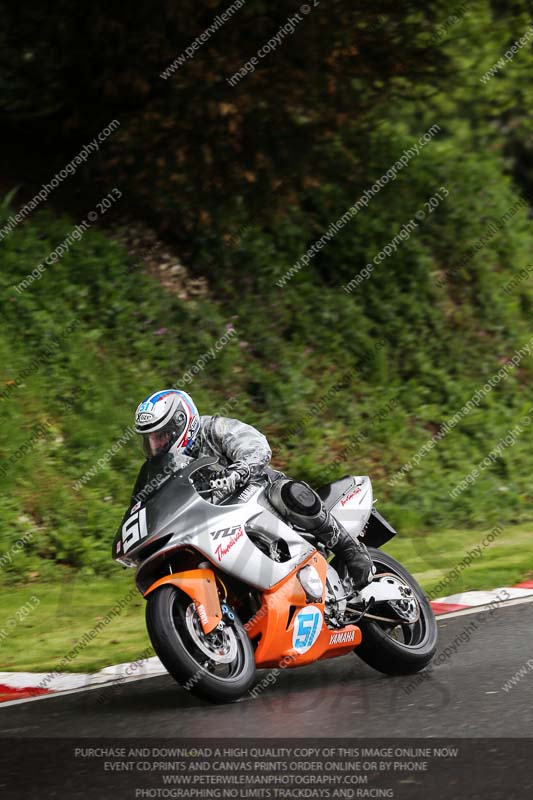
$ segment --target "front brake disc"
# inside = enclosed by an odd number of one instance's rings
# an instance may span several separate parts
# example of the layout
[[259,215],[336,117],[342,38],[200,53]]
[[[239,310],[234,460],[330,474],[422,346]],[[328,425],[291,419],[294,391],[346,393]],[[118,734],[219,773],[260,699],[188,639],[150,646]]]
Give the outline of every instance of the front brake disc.
[[185,619],[187,630],[193,642],[198,649],[211,660],[219,664],[228,664],[233,662],[237,655],[237,641],[233,629],[229,626],[224,624],[221,629],[218,625],[216,629],[208,634],[204,633],[193,602],[187,607]]

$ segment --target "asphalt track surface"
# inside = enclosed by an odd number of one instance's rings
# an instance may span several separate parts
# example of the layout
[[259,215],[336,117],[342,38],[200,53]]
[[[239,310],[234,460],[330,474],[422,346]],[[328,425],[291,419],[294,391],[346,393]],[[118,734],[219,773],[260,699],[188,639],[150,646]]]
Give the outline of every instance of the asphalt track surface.
[[[104,690],[100,688],[0,707],[0,737],[14,739],[46,737],[184,737],[197,738],[300,737],[446,737],[483,738],[490,737],[533,738],[533,669],[506,693],[502,687],[533,655],[533,602],[503,604],[480,620],[480,611],[439,620],[439,643],[436,659],[455,640],[456,652],[440,661],[424,680],[412,676],[391,678],[377,673],[352,654],[299,669],[281,671],[276,681],[255,698],[248,696],[231,705],[211,705],[194,697],[166,676],[137,680]],[[473,621],[477,628],[464,633]],[[257,678],[264,678],[268,671],[260,671]]]

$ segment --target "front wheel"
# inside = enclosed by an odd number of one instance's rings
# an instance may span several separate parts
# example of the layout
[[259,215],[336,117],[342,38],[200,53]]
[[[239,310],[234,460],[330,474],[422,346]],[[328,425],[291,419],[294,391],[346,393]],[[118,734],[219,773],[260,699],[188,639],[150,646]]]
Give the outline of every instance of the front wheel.
[[204,699],[217,702],[232,702],[242,696],[253,683],[255,678],[255,660],[252,646],[243,626],[236,616],[230,621],[225,621],[208,635],[204,633],[193,602],[190,597],[174,586],[168,585],[156,590],[147,597],[146,620],[148,632],[155,651],[167,670],[177,682],[192,693]]
[[376,604],[370,610],[370,615],[381,616],[384,620],[363,618],[359,624],[362,632],[362,643],[353,651],[371,667],[383,673],[393,675],[404,675],[420,671],[430,662],[436,652],[438,632],[436,620],[429,601],[418,583],[402,565],[388,554],[374,548],[368,548],[376,569],[375,580],[389,580],[412,590],[406,593],[409,599],[400,601],[392,601]]

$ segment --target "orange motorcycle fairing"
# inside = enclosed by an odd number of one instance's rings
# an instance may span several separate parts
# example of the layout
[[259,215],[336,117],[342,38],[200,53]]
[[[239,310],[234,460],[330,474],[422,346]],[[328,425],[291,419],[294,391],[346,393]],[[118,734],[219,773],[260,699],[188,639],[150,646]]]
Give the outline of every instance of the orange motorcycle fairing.
[[214,572],[210,569],[193,569],[164,576],[153,583],[144,594],[145,599],[152,592],[161,586],[169,584],[177,587],[186,593],[194,602],[199,619],[205,634],[210,633],[222,620],[222,612]]
[[[245,625],[249,638],[257,643],[255,654],[256,666],[260,668],[275,667],[295,667],[310,663],[322,658],[330,658],[350,651],[361,642],[361,631],[357,626],[351,625],[334,630],[327,627],[324,620],[324,608],[327,562],[316,550],[290,574],[274,587],[263,593],[261,607]],[[304,588],[298,578],[298,572],[308,565],[316,569],[322,582],[323,590],[320,600],[308,600]]]

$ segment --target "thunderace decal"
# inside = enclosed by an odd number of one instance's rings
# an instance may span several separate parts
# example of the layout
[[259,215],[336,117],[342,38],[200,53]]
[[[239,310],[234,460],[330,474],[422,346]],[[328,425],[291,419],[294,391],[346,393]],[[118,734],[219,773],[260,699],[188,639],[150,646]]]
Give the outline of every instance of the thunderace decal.
[[[231,550],[239,539],[243,537],[243,530],[241,526],[235,526],[232,528],[224,530],[229,531],[234,533],[229,533],[223,532],[224,539],[215,549],[215,553],[217,556],[219,561]],[[224,538],[229,536],[226,542]]]
[[359,487],[353,491],[345,497],[346,498],[341,499],[341,505],[343,506],[347,504],[352,498],[361,492],[361,488]]

